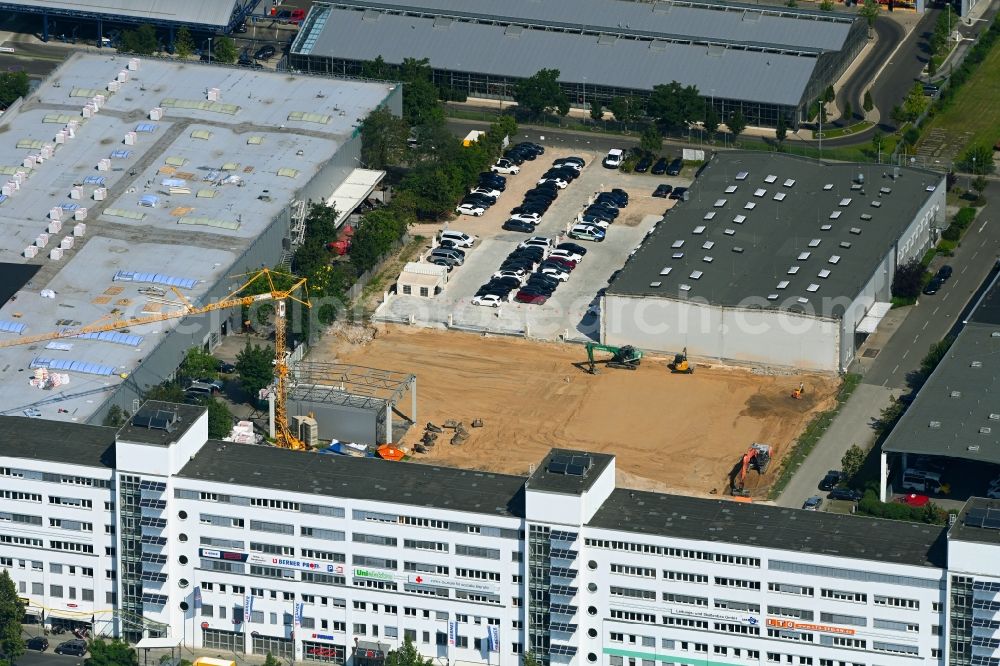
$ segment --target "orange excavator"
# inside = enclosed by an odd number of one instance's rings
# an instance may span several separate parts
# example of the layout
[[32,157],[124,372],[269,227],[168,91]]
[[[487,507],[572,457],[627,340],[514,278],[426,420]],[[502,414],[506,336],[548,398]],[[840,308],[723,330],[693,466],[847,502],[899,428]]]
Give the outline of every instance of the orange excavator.
[[731,495],[735,497],[749,497],[750,493],[745,488],[745,482],[748,470],[755,469],[761,476],[765,473],[771,461],[772,449],[770,445],[758,443],[753,443],[744,454],[738,469],[733,475],[731,486]]

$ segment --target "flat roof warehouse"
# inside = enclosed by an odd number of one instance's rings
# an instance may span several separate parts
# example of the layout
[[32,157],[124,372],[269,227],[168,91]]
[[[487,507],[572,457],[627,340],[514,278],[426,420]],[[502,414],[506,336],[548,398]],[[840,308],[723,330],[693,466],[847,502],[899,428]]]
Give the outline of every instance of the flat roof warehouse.
[[[560,71],[560,81],[621,89],[650,90],[655,86],[674,80],[716,97],[790,106],[799,105],[813,75],[819,54],[843,49],[855,18],[770,11],[748,6],[727,6],[724,10],[696,3],[682,3],[585,0],[571,4],[518,0],[498,5],[480,0],[469,2],[448,0],[375,2],[364,0],[345,0],[326,4],[317,3],[292,48],[292,54],[361,61],[382,57],[389,63],[401,63],[404,58],[427,58],[434,69],[482,73],[489,76],[526,78],[536,73],[541,63]],[[578,18],[569,24],[566,15]]]
[[[36,247],[37,256],[18,260],[42,267],[26,287],[0,309],[0,341],[14,336],[1,322],[21,324],[25,335],[53,332],[69,326],[94,323],[113,314],[126,318],[170,311],[174,286],[196,306],[219,285],[234,289],[242,280],[230,277],[234,265],[308,187],[329,196],[337,183],[313,183],[314,178],[353,134],[360,119],[390,95],[393,85],[301,77],[252,70],[144,60],[131,72],[122,57],[74,54],[20,105],[12,106],[0,121],[0,183],[24,171],[23,184],[0,204],[0,250],[8,257],[24,256],[26,248]],[[129,335],[66,339],[34,346],[4,348],[5,363],[0,372],[0,413],[37,415],[31,406],[42,400],[59,407],[45,410],[45,418],[86,420],[125,374],[135,373],[171,330],[191,333],[178,319],[131,328]],[[28,369],[47,364],[59,371],[74,361],[83,372],[71,372],[71,384],[49,394],[27,387]],[[80,109],[98,95],[106,96],[100,109],[84,118]],[[50,253],[69,237],[61,259],[50,259]],[[114,93],[106,88],[124,70],[127,74]],[[30,155],[51,154],[28,168],[23,165]],[[149,120],[149,113],[162,108],[162,118]],[[42,248],[39,236],[53,231]],[[81,235],[73,236],[78,224],[86,225]],[[73,138],[64,128],[73,123]]]
[[[816,308],[831,299],[854,298],[884,255],[909,225],[940,180],[940,175],[916,169],[901,169],[899,178],[885,178],[885,167],[876,165],[825,164],[794,156],[744,152],[726,152],[714,156],[691,187],[689,200],[672,208],[641,245],[609,287],[608,294],[652,296],[676,299],[702,299],[714,305],[737,306],[752,298],[756,307],[792,310]],[[837,300],[818,315],[842,316],[846,304]]]

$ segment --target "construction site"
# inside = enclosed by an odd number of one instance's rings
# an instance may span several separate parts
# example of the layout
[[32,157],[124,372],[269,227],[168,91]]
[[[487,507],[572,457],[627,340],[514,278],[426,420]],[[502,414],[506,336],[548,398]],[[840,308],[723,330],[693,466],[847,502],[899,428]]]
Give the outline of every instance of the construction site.
[[[635,489],[728,495],[752,443],[767,444],[770,455],[763,475],[758,470],[763,457],[750,459],[742,485],[749,498],[764,498],[786,452],[816,413],[831,408],[839,381],[837,375],[820,373],[770,374],[760,370],[698,363],[684,358],[643,355],[637,365],[595,346],[592,350],[595,373],[590,374],[587,349],[582,346],[403,327],[387,326],[368,342],[358,343],[327,335],[311,353],[313,357],[350,365],[391,368],[415,375],[421,384],[416,406],[420,421],[396,444],[411,452],[409,461],[524,475],[552,446],[616,454],[619,484]],[[422,438],[427,422],[442,430],[436,438]]]

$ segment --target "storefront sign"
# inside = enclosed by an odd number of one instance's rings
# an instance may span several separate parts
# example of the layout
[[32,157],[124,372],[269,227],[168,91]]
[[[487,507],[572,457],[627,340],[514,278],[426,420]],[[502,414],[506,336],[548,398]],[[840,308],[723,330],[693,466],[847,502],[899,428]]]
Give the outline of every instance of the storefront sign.
[[745,614],[729,613],[707,610],[701,610],[682,608],[670,608],[670,614],[675,615],[699,618],[718,621],[744,624],[756,627],[759,623],[759,619],[754,616]]
[[232,551],[226,551],[215,549],[200,548],[199,551],[200,557],[208,559],[214,559],[230,561],[246,562],[249,556],[245,553]]
[[326,570],[328,566],[333,566],[317,562],[254,553],[247,555],[247,562],[251,564],[301,570],[316,571],[321,571]]
[[839,634],[844,635],[855,635],[855,630],[848,628],[828,625],[824,625],[809,623],[803,623],[788,619],[767,618],[767,626],[794,631],[810,631]]
[[410,574],[407,581],[414,584],[458,589],[494,595],[499,594],[499,586],[492,583],[440,577],[421,574]]
[[353,577],[390,582],[404,579],[403,576],[393,571],[363,568],[355,568],[353,571]]
[[336,641],[336,637],[332,635],[327,635],[314,633],[310,635],[314,639],[334,642]]

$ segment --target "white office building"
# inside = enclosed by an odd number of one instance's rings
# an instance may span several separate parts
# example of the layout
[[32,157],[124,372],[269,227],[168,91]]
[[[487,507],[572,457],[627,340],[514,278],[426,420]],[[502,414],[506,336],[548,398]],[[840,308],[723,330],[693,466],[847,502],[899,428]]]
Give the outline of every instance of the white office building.
[[221,653],[272,654],[288,660],[375,666],[407,637],[434,663],[516,666],[527,650],[548,664],[622,666],[787,664],[813,666],[908,666],[914,663],[1000,665],[1000,503],[971,500],[948,533],[945,528],[615,488],[613,456],[553,450],[529,478],[404,463],[337,457],[207,440],[207,415],[202,407],[150,402],[121,430],[0,416],[0,566],[9,570],[31,613],[47,624],[79,624],[130,639],[161,637]]

